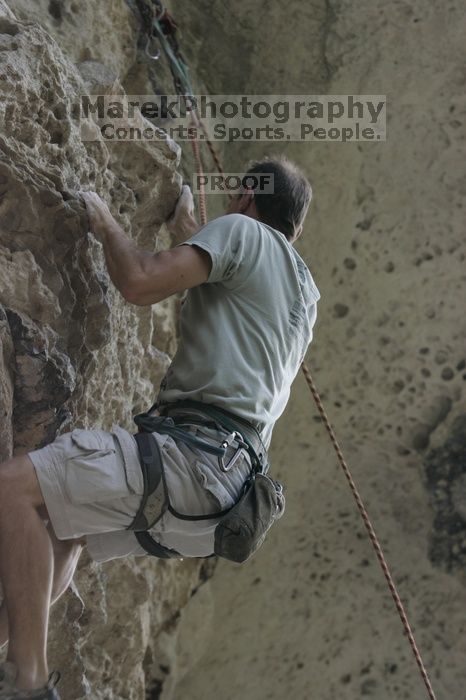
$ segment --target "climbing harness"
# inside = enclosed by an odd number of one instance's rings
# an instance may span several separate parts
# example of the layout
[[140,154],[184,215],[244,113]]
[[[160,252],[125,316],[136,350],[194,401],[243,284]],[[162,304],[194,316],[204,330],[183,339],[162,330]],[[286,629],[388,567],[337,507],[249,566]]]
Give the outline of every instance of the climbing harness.
[[[328,432],[339,462],[346,477],[386,580],[391,594],[409,642],[430,700],[437,700],[431,682],[415,640],[414,635],[380,544],[368,514],[345,459],[327,415],[307,364],[303,361],[301,368],[322,420]],[[176,25],[173,21],[167,33],[157,25],[160,21],[154,18],[154,27],[170,63],[170,67],[174,80],[175,88],[179,94],[192,95],[192,91],[187,66],[182,56],[175,36],[176,30]],[[192,114],[192,121],[195,127],[202,129],[204,138],[219,172],[223,175],[223,170],[220,160],[203,124],[194,110]],[[199,213],[202,226],[207,223],[207,212],[205,198],[205,192],[200,187],[199,198]],[[199,140],[191,140],[193,152],[198,171],[202,172],[202,161]],[[162,3],[158,0],[153,0],[161,13]],[[165,49],[168,43],[172,51]]]
[[[224,409],[208,404],[191,400],[183,400],[161,406],[160,415],[150,415],[158,403],[152,406],[148,412],[136,415],[134,420],[140,431],[134,435],[137,442],[144,485],[140,506],[133,520],[126,529],[134,531],[140,545],[151,555],[164,558],[183,557],[176,550],[168,548],[155,540],[148,532],[167,510],[177,518],[189,521],[219,519],[214,534],[214,550],[213,554],[239,563],[246,561],[260,546],[272,524],[282,516],[285,506],[285,499],[282,484],[266,475],[269,467],[265,448],[258,432],[249,422]],[[238,499],[233,506],[215,513],[196,515],[178,513],[171,504],[165,478],[163,459],[154,433],[165,434],[190,446],[218,456],[220,467],[223,471],[229,471],[237,462],[241,454],[249,454],[251,470],[243,485]],[[195,425],[210,426],[224,430],[227,434],[218,446],[194,436],[188,429]],[[232,447],[236,450],[226,465],[223,461],[227,450]]]

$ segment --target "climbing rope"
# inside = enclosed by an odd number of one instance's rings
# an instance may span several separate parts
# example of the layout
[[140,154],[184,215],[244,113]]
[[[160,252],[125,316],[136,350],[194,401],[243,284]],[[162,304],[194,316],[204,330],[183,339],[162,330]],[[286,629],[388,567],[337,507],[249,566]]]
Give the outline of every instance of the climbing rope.
[[[196,163],[197,170],[199,177],[199,214],[201,225],[205,225],[207,222],[207,212],[205,188],[203,175],[204,173],[199,141],[196,134],[196,138],[192,138],[191,141],[194,159]],[[199,119],[195,111],[191,111],[191,125],[196,132],[198,131],[199,123]]]
[[[373,527],[366,508],[357,488],[327,415],[307,364],[303,361],[301,368],[315,402],[321,418],[328,432],[339,462],[346,477],[386,580],[406,635],[408,639],[418,667],[429,696],[430,700],[437,700],[419,650],[410,624],[377,536]],[[177,26],[170,15],[166,31],[159,22],[168,14],[159,0],[152,0],[158,9],[158,14],[154,19],[154,26],[168,60],[173,61],[170,66],[177,92],[189,97],[193,94],[189,79],[188,69],[180,51],[175,35]],[[191,123],[197,136],[199,128],[203,130],[204,140],[210,151],[219,173],[223,175],[224,171],[219,157],[197,112],[194,108],[191,113]],[[207,224],[207,216],[206,195],[204,186],[200,184],[199,193],[199,211],[201,225]],[[191,142],[197,169],[199,174],[203,175],[203,167],[199,140],[195,137]]]
[[[177,37],[178,27],[173,17],[166,9],[160,0],[152,0],[152,5],[145,0],[137,0],[138,5],[147,35],[145,50],[146,55],[153,60],[159,60],[160,50],[155,54],[150,53],[151,40],[156,37],[167,59],[177,94],[184,97],[188,103],[190,97],[194,95],[187,63],[181,51]],[[225,174],[218,154],[210,138],[204,123],[199,118],[195,104],[191,100],[191,126],[195,127],[197,133],[200,128],[204,135],[204,140],[208,148],[217,171],[223,176]],[[199,143],[197,137],[191,140],[193,150],[196,160],[200,161]],[[201,223],[207,223],[205,206],[201,212]],[[200,184],[200,194],[206,193],[204,185]],[[202,166],[198,172],[204,174]],[[203,197],[198,199],[202,201]]]

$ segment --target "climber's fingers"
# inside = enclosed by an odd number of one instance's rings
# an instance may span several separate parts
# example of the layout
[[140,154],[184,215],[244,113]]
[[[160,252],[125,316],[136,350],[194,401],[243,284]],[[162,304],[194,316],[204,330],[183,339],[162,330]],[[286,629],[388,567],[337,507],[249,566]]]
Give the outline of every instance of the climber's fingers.
[[193,218],[194,214],[194,199],[190,187],[187,185],[183,185],[180,196],[177,201],[176,206],[174,211],[167,221],[166,224],[170,232],[175,233],[172,229],[176,229],[180,220],[186,217]]
[[174,212],[167,221],[166,225],[172,237],[172,241],[176,244],[183,242],[192,236],[199,228],[199,226],[194,215],[194,202],[192,193],[188,185],[183,185],[181,194],[177,202],[176,207]]
[[79,191],[79,193],[84,200],[86,205],[86,207],[90,216],[100,216],[103,214],[107,215],[111,215],[110,211],[106,203],[97,193],[89,191]]
[[88,191],[78,191],[85,203],[88,216],[90,229],[94,234],[98,233],[100,227],[108,220],[113,218],[109,209],[106,203],[97,193]]

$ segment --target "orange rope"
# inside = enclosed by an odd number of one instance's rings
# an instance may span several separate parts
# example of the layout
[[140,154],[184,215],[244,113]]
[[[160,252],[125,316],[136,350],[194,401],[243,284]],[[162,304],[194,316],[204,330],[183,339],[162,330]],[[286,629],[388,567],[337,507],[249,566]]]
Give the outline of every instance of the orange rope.
[[207,212],[205,186],[203,176],[204,172],[201,155],[199,141],[198,139],[199,133],[198,129],[200,124],[194,109],[191,113],[191,137],[192,135],[191,143],[193,151],[193,155],[196,163],[197,171],[199,176],[199,196],[198,200],[199,204],[199,216],[201,225],[205,225],[207,222]]
[[[350,487],[374,548],[405,631],[407,636],[429,696],[430,700],[436,700],[432,686],[414,637],[410,624],[379,542],[361,497],[358,491],[328,418],[308,367],[304,361],[301,368],[314,399],[321,417],[329,434],[340,464],[348,481]],[[207,212],[204,187],[200,187],[199,200],[199,207],[201,223],[205,224],[207,220]],[[199,173],[203,173],[199,142],[193,139],[192,144],[194,156]],[[193,116],[193,124],[202,127],[206,136],[207,132],[198,118]],[[215,153],[214,148],[207,137],[206,142],[212,153]],[[218,165],[219,172],[224,173],[216,153],[215,158]]]
[[[199,120],[199,123],[202,130],[205,138],[205,142],[210,152],[218,172],[224,177],[225,173],[217,151],[209,137],[206,127],[202,120]],[[231,200],[232,195],[228,193],[228,196]]]

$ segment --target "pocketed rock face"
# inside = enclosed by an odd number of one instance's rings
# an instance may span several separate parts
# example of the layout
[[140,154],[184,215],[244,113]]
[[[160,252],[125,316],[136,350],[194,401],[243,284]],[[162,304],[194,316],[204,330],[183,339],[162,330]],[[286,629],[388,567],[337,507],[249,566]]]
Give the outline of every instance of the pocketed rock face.
[[19,18],[29,21],[38,21],[66,52],[68,58],[77,64],[87,60],[95,60],[103,64],[117,76],[123,78],[136,60],[136,38],[139,32],[139,23],[136,14],[130,10],[129,4],[119,0],[106,0],[106,2],[81,2],[77,0],[36,0],[32,3],[28,0],[11,0],[8,4]]
[[425,459],[426,483],[430,493],[434,516],[433,526],[430,541],[429,555],[433,563],[448,572],[464,572],[466,568],[466,412],[456,416],[455,421],[449,421],[442,431],[449,430],[440,443],[440,436],[436,436],[436,446],[429,451]]
[[[181,150],[173,142],[115,143],[83,140],[74,105],[82,93],[122,92],[121,82],[136,59],[130,43],[137,38],[137,22],[125,3],[0,2],[0,408],[0,459],[45,445],[58,434],[77,426],[109,428],[113,421],[133,431],[132,415],[150,406],[176,344],[176,299],[146,309],[127,304],[108,278],[101,244],[90,233],[78,189],[98,190],[131,238],[148,250],[170,246],[169,237],[160,228],[178,197],[181,179],[177,172]],[[139,700],[162,683],[177,663],[173,656],[180,611],[203,579],[209,578],[212,566],[197,560],[166,563],[147,558],[120,560],[97,566],[84,553],[73,586],[53,608],[50,630],[50,667],[62,670],[61,693],[68,700],[108,698]]]

